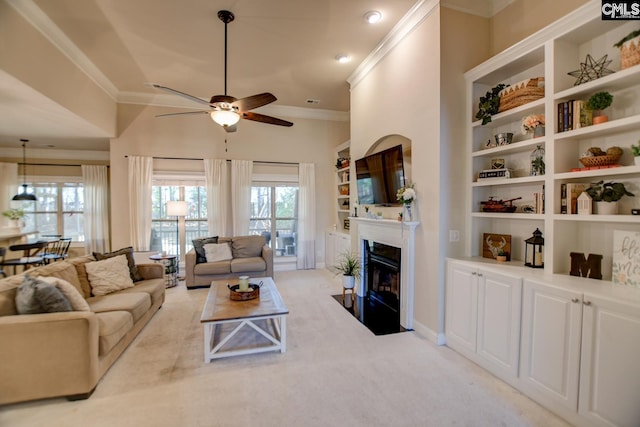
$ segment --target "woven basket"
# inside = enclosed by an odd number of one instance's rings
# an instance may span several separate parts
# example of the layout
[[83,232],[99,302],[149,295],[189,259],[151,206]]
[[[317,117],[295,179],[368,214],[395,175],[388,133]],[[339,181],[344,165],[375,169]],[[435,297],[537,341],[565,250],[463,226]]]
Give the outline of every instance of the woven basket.
[[526,80],[510,86],[502,90],[499,94],[500,100],[498,112],[503,112],[539,99],[544,98],[544,77],[539,77]]
[[629,40],[622,45],[620,49],[621,63],[621,69],[625,69],[640,63],[640,36],[636,37],[636,38]]
[[621,155],[604,155],[602,156],[583,157],[578,160],[586,167],[603,166],[614,164],[620,159]]

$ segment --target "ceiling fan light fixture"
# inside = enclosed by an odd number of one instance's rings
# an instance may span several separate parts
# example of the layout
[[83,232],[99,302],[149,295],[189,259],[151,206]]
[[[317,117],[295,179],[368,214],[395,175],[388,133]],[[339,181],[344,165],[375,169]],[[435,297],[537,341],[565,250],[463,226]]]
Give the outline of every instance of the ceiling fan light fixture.
[[364,16],[365,21],[370,24],[375,24],[379,22],[382,18],[382,13],[376,10],[372,10],[367,12],[366,12]]
[[234,111],[230,110],[215,110],[210,113],[211,119],[216,123],[224,127],[231,126],[235,125],[240,119],[239,114]]
[[343,54],[339,54],[334,58],[340,63],[346,63],[350,61],[351,60],[350,56]]

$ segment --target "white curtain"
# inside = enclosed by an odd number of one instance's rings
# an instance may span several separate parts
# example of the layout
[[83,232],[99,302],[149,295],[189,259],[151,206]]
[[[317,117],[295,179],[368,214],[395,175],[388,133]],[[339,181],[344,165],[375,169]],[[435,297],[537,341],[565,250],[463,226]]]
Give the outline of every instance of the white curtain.
[[299,166],[299,201],[298,224],[297,247],[297,269],[315,269],[316,265],[315,240],[316,219],[315,172],[315,165],[310,163],[301,163]]
[[151,207],[153,166],[153,157],[129,156],[128,161],[129,206],[130,228],[130,237],[131,243],[135,251],[142,251],[149,250],[150,244],[152,211]]
[[[17,194],[19,185],[18,180],[18,163],[0,163],[0,212],[3,212],[11,208],[11,199]],[[9,226],[9,218],[2,216],[0,226]]]
[[229,190],[227,161],[222,159],[204,159],[204,165],[207,201],[207,217],[209,233],[210,236],[229,236],[231,232],[228,228],[229,194]]
[[231,160],[231,191],[233,236],[249,235],[251,193],[253,162],[242,160]]
[[87,253],[98,252],[106,252],[110,250],[109,231],[108,174],[107,167],[102,165],[81,165],[84,188],[84,220],[85,246]]

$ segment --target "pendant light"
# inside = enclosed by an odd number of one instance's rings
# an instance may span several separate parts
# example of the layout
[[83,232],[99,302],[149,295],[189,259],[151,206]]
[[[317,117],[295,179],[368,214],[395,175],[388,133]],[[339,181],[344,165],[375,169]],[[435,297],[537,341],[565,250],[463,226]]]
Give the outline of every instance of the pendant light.
[[29,140],[25,139],[21,139],[23,150],[23,177],[22,192],[14,196],[11,200],[18,201],[36,201],[37,199],[35,195],[31,193],[27,193],[26,174],[26,144]]

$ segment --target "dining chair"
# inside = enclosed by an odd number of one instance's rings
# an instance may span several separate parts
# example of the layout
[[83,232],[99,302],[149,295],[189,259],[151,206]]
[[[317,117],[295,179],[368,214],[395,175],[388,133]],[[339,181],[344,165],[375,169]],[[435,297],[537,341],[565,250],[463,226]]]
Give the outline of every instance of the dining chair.
[[6,259],[3,257],[0,266],[9,266],[13,267],[13,275],[17,274],[17,267],[22,266],[24,271],[25,271],[33,266],[42,265],[43,263],[43,258],[37,254],[47,246],[47,241],[37,241],[37,242],[12,245],[9,248],[10,251],[18,252],[22,250],[23,254],[22,258]]

